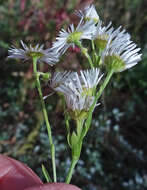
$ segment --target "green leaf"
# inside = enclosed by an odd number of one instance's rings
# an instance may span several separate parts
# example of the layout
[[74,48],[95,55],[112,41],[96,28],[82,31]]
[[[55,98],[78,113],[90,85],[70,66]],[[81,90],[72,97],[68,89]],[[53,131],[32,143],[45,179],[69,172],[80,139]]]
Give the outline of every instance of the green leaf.
[[71,136],[71,143],[72,147],[76,144],[78,143],[78,137],[74,131]]
[[70,133],[68,133],[67,136],[67,140],[68,144],[70,147],[71,149],[72,144],[71,146],[70,139]]
[[42,165],[42,171],[45,177],[47,182],[52,182],[52,181],[47,170],[43,164]]
[[70,147],[71,148],[70,138],[70,134],[69,121],[69,117],[66,113],[65,115],[65,121],[67,132],[67,140],[68,144]]

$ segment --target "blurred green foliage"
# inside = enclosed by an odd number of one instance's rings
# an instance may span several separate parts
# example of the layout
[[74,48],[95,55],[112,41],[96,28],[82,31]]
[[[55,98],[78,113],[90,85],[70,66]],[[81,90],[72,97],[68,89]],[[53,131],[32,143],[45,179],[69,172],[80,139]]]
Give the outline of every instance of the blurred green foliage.
[[[143,190],[147,188],[147,124],[146,120],[147,106],[146,102],[147,98],[147,34],[146,29],[147,23],[146,4],[146,0],[108,0],[104,1],[100,0],[94,2],[100,15],[107,22],[111,19],[115,26],[123,25],[131,34],[133,39],[142,49],[143,57],[142,61],[134,68],[114,76],[101,99],[102,104],[98,107],[94,113],[94,117],[91,128],[85,141],[81,157],[74,176],[72,182],[80,187],[84,190],[125,190]],[[30,1],[22,0],[0,0],[0,85],[0,152],[7,155],[14,157],[28,164],[44,180],[41,170],[41,164],[43,163],[51,173],[50,160],[50,153],[47,132],[44,124],[36,89],[34,87],[34,80],[32,74],[32,66],[28,63],[22,63],[6,59],[8,49],[12,44],[19,46],[20,38],[29,43],[45,43],[45,47],[49,47],[59,31],[61,26],[66,27],[71,22],[77,23],[76,16],[73,15],[73,10],[83,7],[87,3],[92,2],[87,0],[79,0],[65,1],[55,0],[54,3],[50,0],[34,0]],[[46,99],[46,103],[56,146],[57,169],[59,181],[64,181],[67,170],[70,163],[70,155],[65,136],[66,132],[63,113],[60,100],[54,95]],[[78,63],[83,59],[79,54],[71,52],[67,56],[65,61],[57,65],[57,68],[70,69],[79,69],[85,66]],[[43,84],[44,95],[50,93],[47,84]],[[45,71],[56,69],[44,65],[39,68]]]

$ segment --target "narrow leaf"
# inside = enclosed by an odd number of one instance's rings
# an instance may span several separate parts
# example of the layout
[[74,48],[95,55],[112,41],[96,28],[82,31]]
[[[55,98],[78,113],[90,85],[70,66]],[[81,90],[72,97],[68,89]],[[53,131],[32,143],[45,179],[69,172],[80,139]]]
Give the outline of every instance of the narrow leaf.
[[43,164],[42,165],[42,171],[45,177],[47,182],[52,182],[52,181],[47,170]]

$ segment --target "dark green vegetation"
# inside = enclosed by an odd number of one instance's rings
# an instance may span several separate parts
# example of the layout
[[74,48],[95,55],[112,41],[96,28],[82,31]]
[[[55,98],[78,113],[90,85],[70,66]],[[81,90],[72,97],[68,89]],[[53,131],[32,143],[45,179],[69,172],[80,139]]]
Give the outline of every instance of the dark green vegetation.
[[[122,25],[129,31],[133,39],[142,49],[143,56],[142,61],[138,65],[131,69],[122,73],[114,75],[101,99],[101,105],[95,110],[92,125],[87,137],[86,137],[80,161],[76,168],[76,172],[72,179],[72,183],[77,185],[84,190],[143,190],[147,188],[147,120],[146,116],[147,110],[147,35],[146,26],[147,28],[146,0],[100,0],[94,2],[100,15],[108,23],[111,19],[115,27]],[[47,134],[43,119],[36,89],[34,89],[34,80],[32,74],[32,67],[31,63],[23,63],[17,60],[6,60],[8,48],[13,44],[19,47],[19,40],[24,40],[27,44],[32,43],[45,43],[45,47],[49,47],[57,34],[61,26],[67,27],[68,24],[72,22],[77,23],[76,16],[73,15],[73,10],[77,9],[87,1],[73,0],[69,1],[51,0],[38,1],[14,0],[0,0],[0,152],[7,155],[14,157],[26,163],[42,178],[41,166],[42,162],[51,171],[50,160],[50,152]],[[64,181],[65,177],[64,175],[68,168],[70,159],[70,155],[65,136],[66,132],[63,112],[60,101],[56,95],[51,95],[46,101],[49,116],[53,131],[54,141],[56,145],[57,173],[60,181]],[[71,51],[69,55],[67,52],[66,58],[57,65],[56,68],[73,69],[80,69],[85,67],[86,60],[77,53]],[[47,65],[41,65],[40,70],[53,72],[56,69]],[[51,92],[47,84],[43,83],[43,89],[44,95]],[[78,64],[82,62],[83,65]]]

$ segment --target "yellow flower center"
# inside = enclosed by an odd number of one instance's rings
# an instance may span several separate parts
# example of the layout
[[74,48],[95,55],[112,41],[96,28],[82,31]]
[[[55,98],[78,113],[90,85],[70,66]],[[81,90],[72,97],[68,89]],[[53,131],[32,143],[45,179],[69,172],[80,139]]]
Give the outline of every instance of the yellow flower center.
[[90,88],[88,89],[84,87],[83,88],[82,96],[86,95],[87,96],[93,96],[94,90],[94,88]]
[[32,58],[36,58],[34,57],[39,58],[43,57],[44,54],[40,52],[34,51],[29,51],[28,53],[27,51],[27,56],[31,57]]
[[85,17],[84,20],[87,21],[93,20],[95,24],[98,23],[99,19],[98,18],[90,17]]
[[67,43],[73,43],[79,41],[81,37],[82,33],[83,32],[74,32],[70,34],[67,39]]
[[103,50],[106,46],[108,41],[108,35],[106,34],[102,34],[104,35],[99,35],[94,41],[97,47]]

